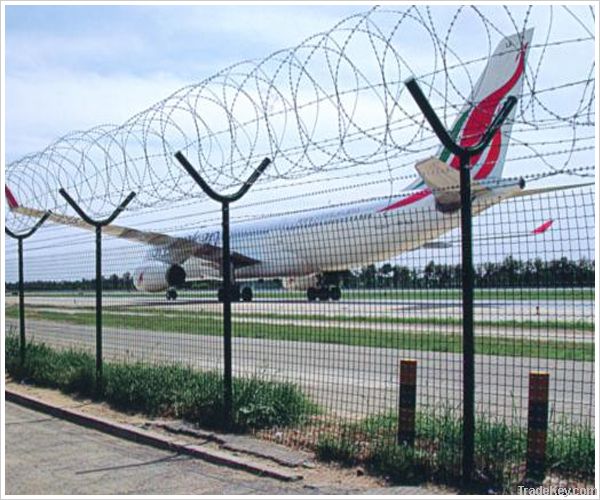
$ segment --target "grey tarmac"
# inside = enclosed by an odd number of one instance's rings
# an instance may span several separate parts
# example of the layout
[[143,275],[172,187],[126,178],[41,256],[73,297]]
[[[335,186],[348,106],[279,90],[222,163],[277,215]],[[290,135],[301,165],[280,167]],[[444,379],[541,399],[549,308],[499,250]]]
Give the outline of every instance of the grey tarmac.
[[[417,403],[423,407],[449,407],[459,411],[462,391],[462,355],[457,353],[362,347],[321,343],[253,338],[233,338],[233,375],[256,375],[297,384],[330,414],[348,418],[362,418],[396,408],[398,395],[399,363],[401,359],[418,359],[418,382]],[[478,411],[519,424],[526,423],[528,379],[529,371],[548,371],[550,375],[551,420],[557,421],[564,417],[570,420],[592,423],[594,418],[594,362],[504,356],[476,355],[476,403]],[[204,370],[221,370],[223,345],[221,336],[197,335],[104,327],[103,347],[105,360],[133,360],[154,363],[178,363]],[[37,341],[61,348],[72,347],[94,351],[96,328],[57,322],[27,320],[28,335]],[[18,321],[7,318],[6,327],[17,331]]]

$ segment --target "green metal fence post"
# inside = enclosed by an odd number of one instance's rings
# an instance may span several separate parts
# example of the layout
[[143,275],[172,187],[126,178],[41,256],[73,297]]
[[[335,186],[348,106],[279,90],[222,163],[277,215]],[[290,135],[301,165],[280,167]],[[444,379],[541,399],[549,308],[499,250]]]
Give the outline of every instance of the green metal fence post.
[[38,222],[33,226],[31,230],[23,234],[17,234],[11,231],[5,225],[5,233],[10,237],[17,240],[18,244],[18,269],[19,283],[18,287],[19,299],[19,334],[20,342],[19,346],[20,350],[20,362],[22,367],[25,361],[26,349],[25,316],[24,291],[23,251],[23,240],[33,235],[47,219],[50,216],[51,212],[46,212]]
[[96,299],[95,309],[96,309],[96,394],[100,396],[103,386],[103,361],[102,338],[102,227],[109,224],[122,212],[135,196],[135,192],[130,192],[126,199],[116,208],[110,216],[102,220],[95,220],[88,216],[62,187],[59,191],[59,193],[87,224],[95,227],[95,261]]
[[236,193],[231,195],[222,195],[214,191],[202,178],[187,159],[181,152],[176,152],[175,157],[192,178],[210,198],[221,203],[222,207],[222,244],[223,308],[223,338],[224,360],[224,384],[223,391],[224,413],[224,424],[227,429],[231,429],[233,424],[232,352],[232,320],[231,305],[233,292],[231,255],[230,248],[230,240],[229,207],[231,203],[240,199],[250,188],[271,162],[270,158],[265,158]]
[[463,438],[462,479],[465,486],[472,482],[474,470],[475,400],[475,374],[473,312],[474,286],[472,239],[472,216],[471,205],[472,201],[471,186],[470,163],[473,157],[480,155],[500,128],[517,102],[517,98],[513,96],[508,97],[476,145],[464,147],[454,141],[441,122],[413,77],[404,83],[443,145],[460,160],[461,233],[462,241],[462,283],[463,299],[462,303],[463,319]]

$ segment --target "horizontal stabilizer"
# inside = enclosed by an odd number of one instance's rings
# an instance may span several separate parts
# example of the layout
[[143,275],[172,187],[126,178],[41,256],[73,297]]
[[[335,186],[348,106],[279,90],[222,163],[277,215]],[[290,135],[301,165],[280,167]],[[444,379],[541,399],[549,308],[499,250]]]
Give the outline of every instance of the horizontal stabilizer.
[[575,184],[569,185],[563,185],[544,187],[527,189],[514,194],[513,193],[513,197],[531,196],[553,192],[558,191],[562,191],[584,187],[594,186],[594,182],[588,182],[586,183]]
[[425,249],[445,249],[450,248],[454,245],[450,242],[444,241],[430,241],[432,242],[427,242],[422,245],[418,248]]
[[[460,206],[460,172],[437,158],[433,157],[418,163],[415,168],[425,183],[432,192],[435,198],[438,208],[443,211],[457,210]],[[473,196],[477,196],[489,190],[478,182],[472,179],[471,184],[471,191]]]

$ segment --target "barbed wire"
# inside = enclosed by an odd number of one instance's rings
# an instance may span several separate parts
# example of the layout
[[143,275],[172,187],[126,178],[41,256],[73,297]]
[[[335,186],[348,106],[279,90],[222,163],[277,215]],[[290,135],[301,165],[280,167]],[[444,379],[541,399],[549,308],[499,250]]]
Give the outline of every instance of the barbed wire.
[[[370,176],[369,183],[390,184],[390,193],[403,179],[413,178],[412,165],[440,146],[405,89],[403,81],[414,74],[435,108],[449,124],[471,95],[479,74],[500,39],[535,27],[535,37],[528,57],[523,90],[514,118],[510,160],[535,159],[544,173],[567,172],[569,164],[586,163],[579,155],[594,149],[595,102],[594,19],[582,9],[549,6],[444,8],[413,6],[399,9],[373,8],[342,20],[329,31],[313,35],[295,47],[278,51],[259,61],[245,61],[229,67],[200,82],[181,89],[119,125],[101,125],[89,130],[69,133],[42,150],[7,164],[6,181],[23,205],[63,212],[67,209],[57,189],[63,187],[93,214],[102,215],[112,211],[132,189],[138,193],[132,208],[137,211],[204,197],[174,158],[175,151],[182,151],[216,190],[226,190],[242,182],[265,156],[274,161],[253,192],[276,194],[284,181],[287,185]],[[6,223],[16,231],[31,223],[27,218],[7,211]],[[556,61],[569,55],[569,69],[557,70]],[[576,169],[572,175],[593,175]],[[268,195],[260,203],[269,203]]]

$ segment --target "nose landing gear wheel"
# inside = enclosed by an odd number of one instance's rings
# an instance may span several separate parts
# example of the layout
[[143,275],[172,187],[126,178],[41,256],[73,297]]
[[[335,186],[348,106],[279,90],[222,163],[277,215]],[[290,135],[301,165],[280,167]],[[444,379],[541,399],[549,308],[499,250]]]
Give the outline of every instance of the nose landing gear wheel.
[[253,292],[251,288],[249,287],[244,287],[241,292],[241,300],[245,302],[249,302],[252,301],[253,296]]
[[307,289],[307,298],[309,302],[313,302],[316,300],[317,296],[317,289],[313,287],[311,287]]
[[166,298],[168,301],[171,300],[175,301],[177,298],[177,293],[176,289],[168,289],[166,293]]

